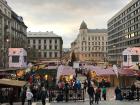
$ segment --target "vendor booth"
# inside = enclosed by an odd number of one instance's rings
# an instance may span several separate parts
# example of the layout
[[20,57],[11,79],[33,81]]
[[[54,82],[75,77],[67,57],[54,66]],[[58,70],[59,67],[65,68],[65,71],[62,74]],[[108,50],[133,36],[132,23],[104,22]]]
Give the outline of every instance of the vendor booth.
[[22,48],[9,48],[9,67],[27,67],[27,54],[26,50],[25,50]]
[[13,94],[13,100],[16,101],[20,101],[20,96],[19,98],[20,95],[21,87],[25,86],[27,83],[28,82],[15,80],[7,79],[0,79],[0,101],[3,102],[8,102],[8,98],[11,91]]
[[61,65],[58,67],[57,74],[57,82],[60,81],[65,81],[63,82],[67,81],[71,81],[74,77],[76,74],[75,73],[75,69],[71,68],[73,67]]
[[118,70],[119,74],[119,78],[120,84],[119,82],[120,87],[130,87],[136,80],[137,75],[138,75],[136,71],[132,69],[126,68],[122,68]]
[[101,85],[102,82],[102,86],[104,84],[106,84],[108,88],[110,85],[114,86],[114,78],[116,78],[116,75],[114,71],[112,70],[114,69],[104,69],[100,67],[89,65],[90,66],[86,66],[85,69],[87,73],[87,77],[91,78],[92,79],[97,83],[100,83],[97,85]]

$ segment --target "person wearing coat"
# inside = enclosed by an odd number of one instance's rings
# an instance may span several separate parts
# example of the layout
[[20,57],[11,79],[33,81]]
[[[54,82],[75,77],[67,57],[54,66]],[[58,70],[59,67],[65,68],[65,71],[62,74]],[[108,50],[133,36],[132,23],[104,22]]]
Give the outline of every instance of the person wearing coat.
[[106,88],[107,87],[103,86],[102,91],[102,96],[105,101],[106,99]]
[[116,99],[117,100],[122,100],[121,89],[120,91],[119,87],[116,87],[115,91]]
[[22,89],[21,92],[20,96],[21,96],[22,105],[24,105],[26,97],[26,89]]
[[46,103],[46,101],[45,101],[48,95],[47,96],[47,92],[43,86],[41,93],[41,97],[42,105],[45,105]]
[[26,94],[26,98],[28,102],[28,105],[32,105],[32,101],[33,95],[29,88],[28,87]]
[[94,97],[95,93],[94,88],[90,82],[90,85],[88,85],[87,94],[88,92],[90,103],[90,105],[93,104],[94,100]]

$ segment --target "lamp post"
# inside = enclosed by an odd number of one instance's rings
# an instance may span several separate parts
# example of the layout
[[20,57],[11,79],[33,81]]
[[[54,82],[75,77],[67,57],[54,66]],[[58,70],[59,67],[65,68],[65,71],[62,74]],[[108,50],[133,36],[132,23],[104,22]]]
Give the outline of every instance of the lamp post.
[[6,39],[4,43],[3,55],[4,55],[3,63],[3,67],[6,68],[7,66],[7,59],[8,55],[7,57],[8,51],[7,53],[9,42],[11,40],[7,39]]

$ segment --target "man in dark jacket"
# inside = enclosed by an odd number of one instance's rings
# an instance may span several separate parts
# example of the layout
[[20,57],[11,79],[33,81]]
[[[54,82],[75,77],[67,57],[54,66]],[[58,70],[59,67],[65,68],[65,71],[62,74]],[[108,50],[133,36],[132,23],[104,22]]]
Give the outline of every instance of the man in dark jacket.
[[41,93],[41,95],[42,105],[45,105],[46,104],[46,100],[45,102],[47,95],[48,97],[47,92],[43,86]]
[[94,100],[94,97],[95,93],[94,88],[91,83],[92,82],[88,82],[88,87],[87,92],[89,96],[90,101],[90,105],[93,104]]
[[21,97],[22,105],[24,105],[26,97],[26,89],[23,89],[21,92]]

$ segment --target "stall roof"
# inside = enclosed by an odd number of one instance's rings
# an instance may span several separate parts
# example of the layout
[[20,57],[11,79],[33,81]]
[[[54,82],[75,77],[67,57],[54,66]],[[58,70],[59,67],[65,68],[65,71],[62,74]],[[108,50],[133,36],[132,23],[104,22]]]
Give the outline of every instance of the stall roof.
[[25,85],[27,82],[25,81],[14,80],[8,79],[0,79],[0,85],[9,86],[21,87]]
[[7,72],[10,71],[8,72],[13,71],[24,69],[26,68],[6,68],[4,69],[0,68],[0,72]]
[[73,67],[67,66],[62,65],[58,67],[58,71],[60,74],[61,75],[75,75],[75,69],[71,68]]
[[124,76],[137,76],[138,74],[134,69],[124,68],[118,70],[119,74],[119,75]]
[[112,68],[108,69],[104,69],[100,67],[96,66],[88,65],[90,66],[86,66],[86,69],[90,71],[95,71],[98,76],[103,76],[116,75],[113,69]]

